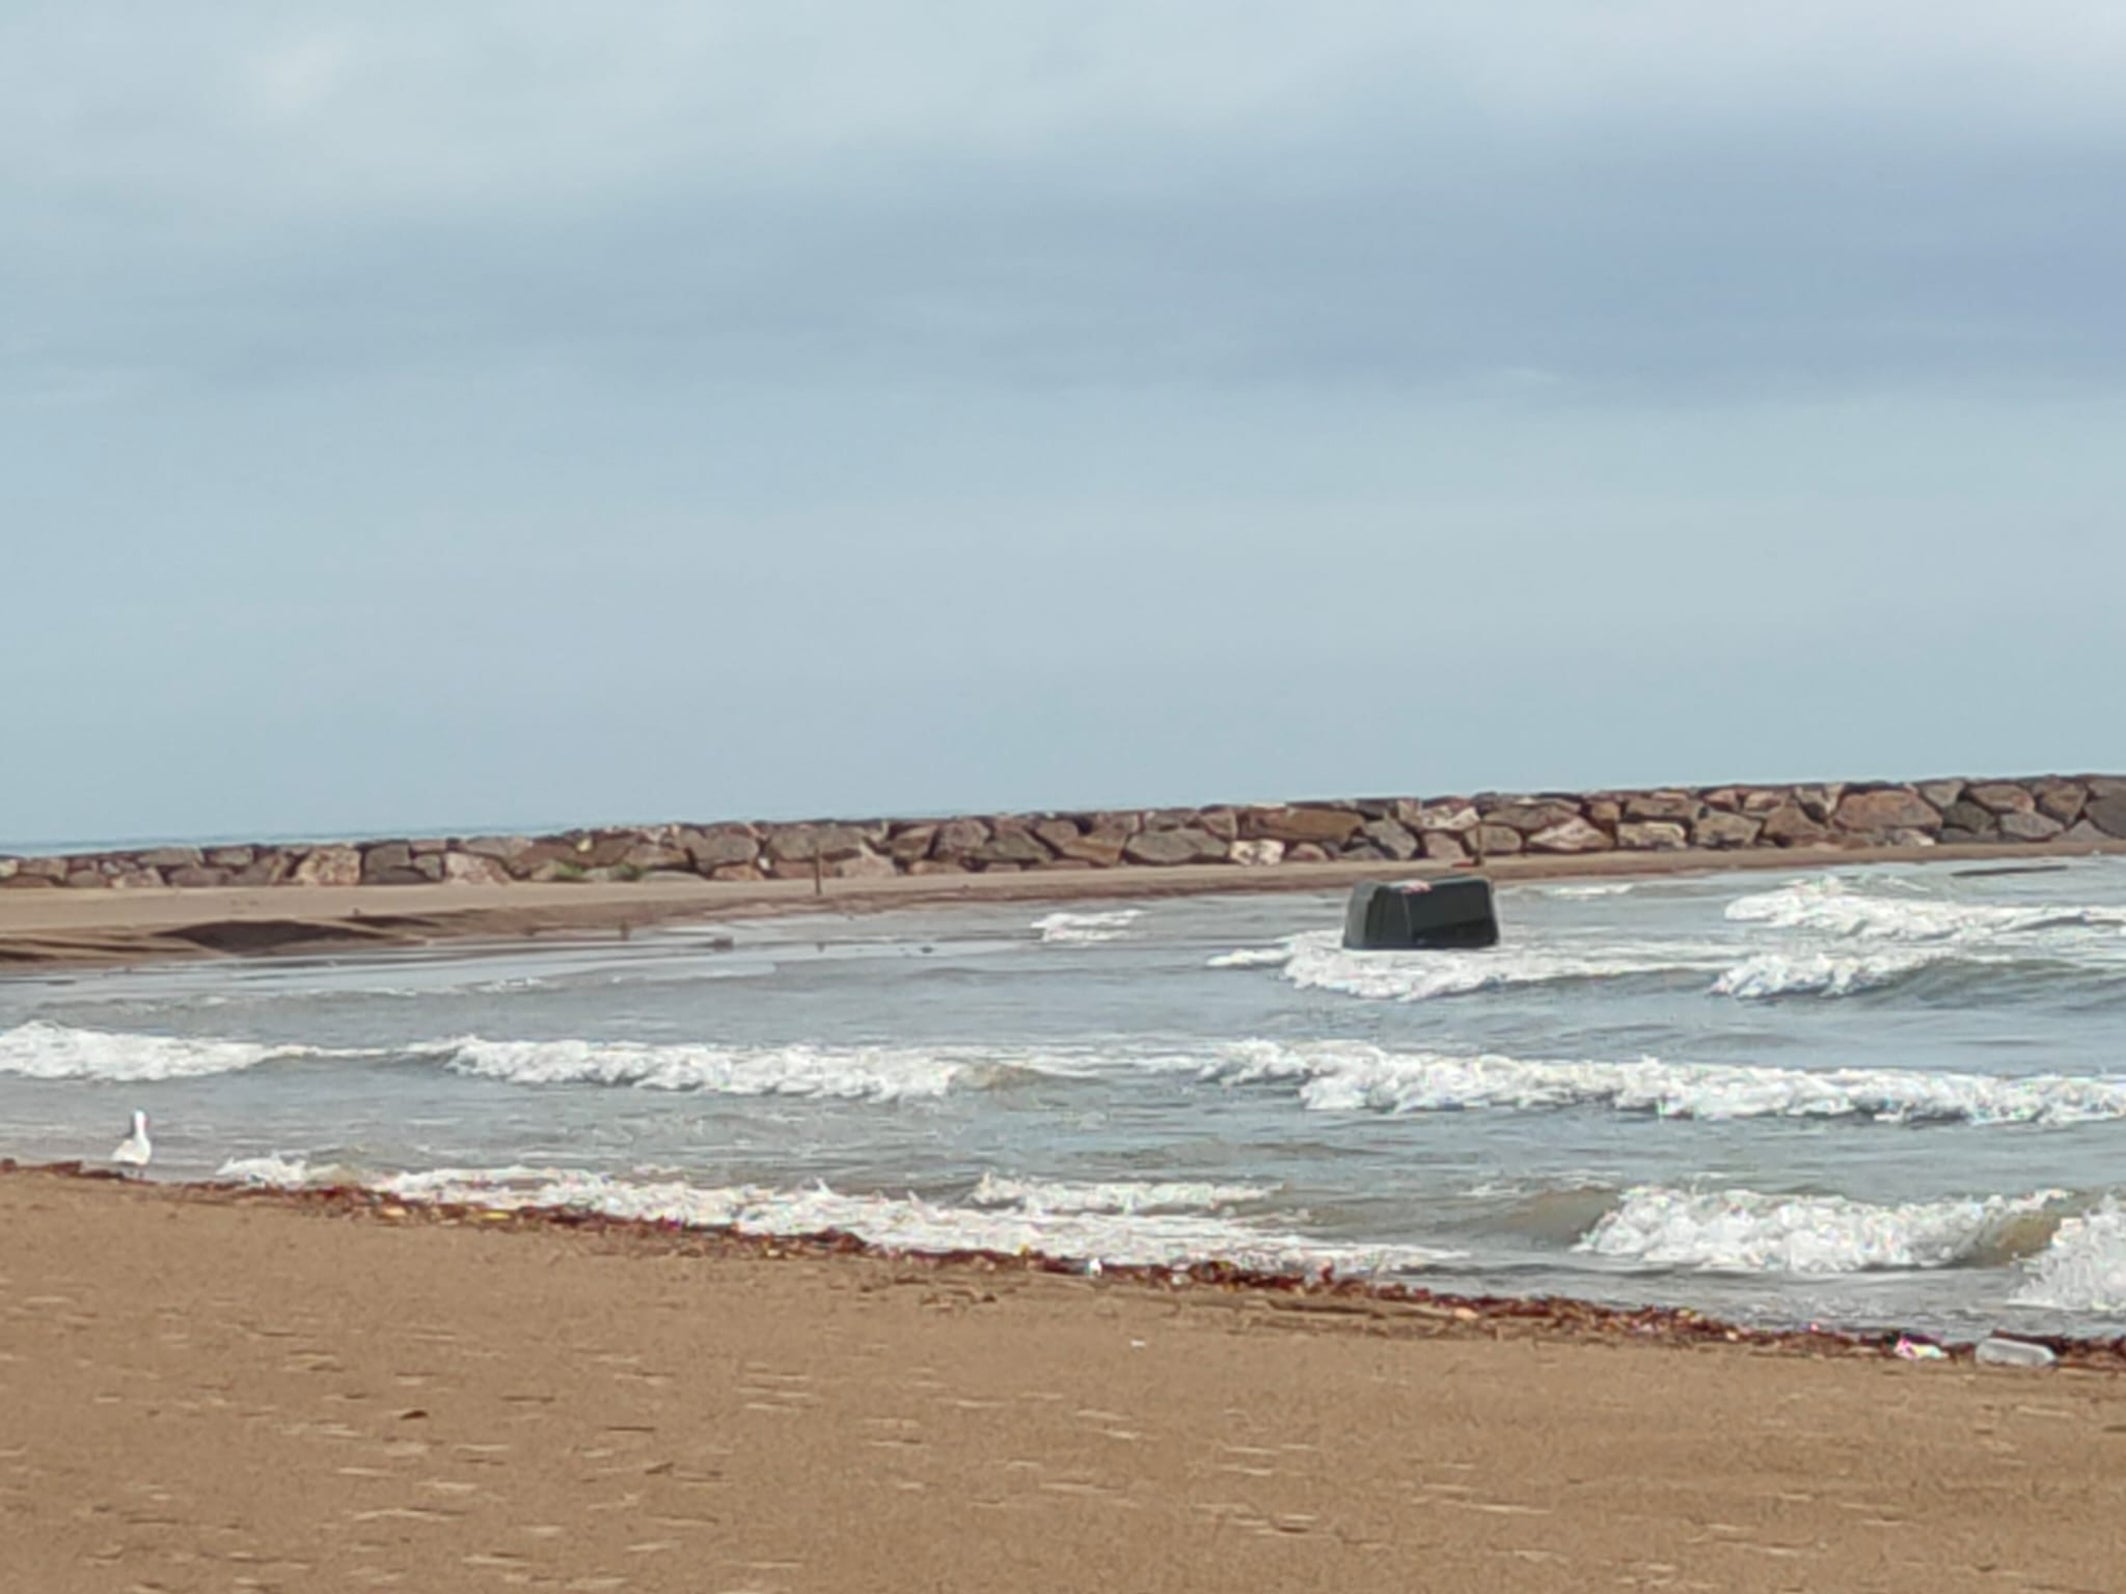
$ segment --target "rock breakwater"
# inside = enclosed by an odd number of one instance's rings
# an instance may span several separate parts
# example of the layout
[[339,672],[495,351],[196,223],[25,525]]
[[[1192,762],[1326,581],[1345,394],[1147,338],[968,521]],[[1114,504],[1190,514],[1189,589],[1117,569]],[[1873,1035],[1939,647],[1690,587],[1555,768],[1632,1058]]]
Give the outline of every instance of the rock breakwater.
[[551,834],[383,839],[362,842],[161,847],[46,856],[0,856],[0,889],[107,889],[374,885],[702,879],[743,882],[1229,865],[1257,869],[1336,861],[1457,865],[1513,856],[1994,844],[2006,849],[2044,843],[2107,849],[2126,841],[2126,777],[2088,775],[2007,779],[1754,785],[1591,792],[1343,799],[1264,805],[1032,813],[926,819],[674,824],[573,830]]

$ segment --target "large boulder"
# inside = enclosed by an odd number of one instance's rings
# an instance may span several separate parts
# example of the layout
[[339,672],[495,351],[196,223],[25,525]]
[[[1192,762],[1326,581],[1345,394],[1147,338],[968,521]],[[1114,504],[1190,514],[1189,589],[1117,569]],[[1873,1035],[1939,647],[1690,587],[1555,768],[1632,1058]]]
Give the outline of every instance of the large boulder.
[[2002,835],[2013,840],[2027,842],[2048,841],[2061,835],[2067,827],[2057,820],[2040,813],[2015,811],[2003,814],[2000,819],[2000,830]]
[[1464,835],[1476,828],[1482,820],[1478,810],[1473,804],[1461,801],[1424,805],[1416,815],[1416,828],[1423,833],[1441,833]]
[[1556,800],[1509,800],[1482,811],[1482,819],[1487,825],[1508,827],[1525,836],[1553,828],[1582,817],[1576,805]]
[[2034,793],[2038,811],[2067,825],[2072,825],[2078,820],[2089,795],[2085,788],[2075,783],[2061,780],[2049,780],[2038,783]]
[[200,849],[189,846],[164,846],[144,851],[136,856],[136,863],[141,866],[159,869],[172,869],[199,866],[206,862]]
[[402,841],[379,842],[362,850],[362,875],[365,883],[379,883],[379,877],[394,871],[410,871],[412,866],[412,854],[408,843]]
[[1817,845],[1827,840],[1829,833],[1825,826],[1807,813],[1799,803],[1787,803],[1775,809],[1766,816],[1760,836],[1764,842],[1781,847],[1800,847]]
[[1380,851],[1384,857],[1399,861],[1405,861],[1417,856],[1421,849],[1417,837],[1395,819],[1383,817],[1370,821],[1362,827],[1362,836]]
[[1059,858],[1096,867],[1114,867],[1122,862],[1128,834],[1118,831],[1096,830],[1087,834],[1062,841],[1056,848]]
[[1265,839],[1231,841],[1228,846],[1228,857],[1233,863],[1246,867],[1264,867],[1275,866],[1283,861],[1287,845],[1279,840]]
[[307,886],[352,886],[361,883],[362,855],[356,847],[343,845],[329,845],[311,848],[294,866],[290,879],[293,884]]
[[838,879],[881,879],[895,877],[900,872],[893,860],[865,850],[853,856],[837,860],[831,867],[831,874]]
[[1703,814],[1691,828],[1692,843],[1695,847],[1714,849],[1732,849],[1748,847],[1755,844],[1763,828],[1763,821],[1739,812],[1712,810]]
[[1639,821],[1676,821],[1688,823],[1705,811],[1707,804],[1690,793],[1670,790],[1631,794],[1625,797],[1623,811],[1625,819]]
[[1521,832],[1511,826],[1486,822],[1478,825],[1469,835],[1469,842],[1478,858],[1516,854],[1522,851],[1524,842]]
[[755,862],[760,854],[759,840],[749,829],[737,826],[722,826],[682,833],[682,845],[694,868],[704,874],[721,867]]
[[1901,830],[1934,831],[1942,826],[1942,816],[1915,792],[1904,788],[1891,787],[1846,794],[1839,802],[1833,814],[1834,827],[1847,834],[1864,836]]
[[1228,843],[1204,830],[1188,827],[1148,830],[1129,838],[1124,848],[1124,856],[1130,861],[1142,865],[1169,866],[1226,861],[1228,854]]
[[1611,850],[1615,845],[1612,837],[1576,813],[1570,817],[1534,833],[1528,839],[1529,850],[1549,853],[1574,854]]
[[1954,831],[1977,838],[1991,837],[1998,832],[1999,822],[1994,812],[1973,802],[1959,801],[1948,806],[1943,815],[1945,831]]
[[1430,861],[1453,864],[1466,861],[1468,854],[1460,835],[1443,831],[1431,831],[1424,834],[1422,838],[1424,856]]
[[442,854],[443,878],[445,883],[471,885],[501,885],[509,883],[511,877],[502,864],[495,859],[459,852]]
[[828,862],[855,856],[866,850],[864,835],[854,826],[827,823],[778,826],[768,832],[766,846],[770,858],[777,863],[810,863],[816,858]]
[[2033,794],[2020,784],[2009,782],[1991,782],[1972,785],[1965,790],[1964,799],[1996,815],[2034,812],[2036,804]]
[[1308,843],[1341,848],[1359,831],[1364,821],[1360,814],[1352,810],[1321,807],[1283,807],[1279,808],[1252,808],[1241,811],[1238,816],[1240,834],[1243,839],[1273,839],[1295,844]]
[[972,859],[988,869],[1000,864],[1034,865],[1046,864],[1054,856],[1046,845],[1030,829],[1010,821],[1000,821],[995,824],[992,836],[971,854]]
[[938,825],[932,842],[931,857],[935,859],[966,860],[990,838],[989,827],[980,820],[968,818],[955,818]]
[[2114,838],[2126,838],[2126,791],[2115,795],[2111,794],[2099,795],[2085,805],[2082,819],[2105,835]]
[[1688,845],[1689,835],[1684,824],[1675,820],[1624,820],[1617,826],[1617,843],[1622,849],[1660,851],[1684,849]]

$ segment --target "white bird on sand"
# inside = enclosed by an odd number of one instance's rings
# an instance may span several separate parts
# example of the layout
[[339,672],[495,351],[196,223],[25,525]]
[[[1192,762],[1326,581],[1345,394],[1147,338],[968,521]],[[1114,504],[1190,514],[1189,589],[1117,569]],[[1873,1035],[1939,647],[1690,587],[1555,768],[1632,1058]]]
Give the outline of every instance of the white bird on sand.
[[136,1109],[132,1114],[130,1135],[111,1152],[111,1161],[123,1168],[146,1169],[154,1151],[149,1137],[147,1114]]

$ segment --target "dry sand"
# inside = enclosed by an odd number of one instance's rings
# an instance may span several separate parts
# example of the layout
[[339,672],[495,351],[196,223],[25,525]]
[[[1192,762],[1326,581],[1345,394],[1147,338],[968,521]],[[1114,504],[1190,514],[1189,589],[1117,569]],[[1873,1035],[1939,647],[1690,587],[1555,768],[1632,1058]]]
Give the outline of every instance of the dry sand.
[[[611,934],[662,922],[819,911],[854,913],[901,907],[976,902],[1094,900],[1225,892],[1336,890],[1366,878],[1435,876],[1449,872],[1436,866],[1372,862],[1246,868],[1224,865],[828,881],[818,896],[809,880],[753,883],[671,882],[128,890],[0,889],[0,967],[127,962],[166,957],[418,944],[442,940]],[[1483,871],[1503,881],[1574,877],[1618,877],[1729,870],[1802,871],[1863,863],[1964,861],[2009,868],[2092,852],[2088,845],[1834,848],[1514,857],[1489,861]],[[2126,852],[2125,841],[2096,850]]]
[[2126,1505],[2126,1381],[2105,1375],[1797,1358],[1743,1350],[1485,1337],[1496,1328],[1385,1308],[1301,1309],[1272,1297],[856,1257],[772,1259],[618,1233],[348,1216],[278,1201],[0,1173],[0,1586],[10,1591],[309,1589],[832,1590],[1900,1590],[2117,1589]]

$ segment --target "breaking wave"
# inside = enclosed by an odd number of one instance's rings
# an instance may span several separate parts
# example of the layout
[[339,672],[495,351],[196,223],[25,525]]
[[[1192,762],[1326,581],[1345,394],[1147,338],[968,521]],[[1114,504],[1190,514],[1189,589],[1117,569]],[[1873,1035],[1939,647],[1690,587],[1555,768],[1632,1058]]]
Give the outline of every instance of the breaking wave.
[[2062,1219],[2047,1249],[2025,1263],[2029,1276],[2010,1298],[2013,1304],[2069,1312],[2108,1313],[2126,1312],[2126,1211],[2115,1197],[2109,1196],[2087,1212]]
[[1400,1052],[1353,1040],[1294,1043],[1260,1040],[1224,1044],[1200,1070],[1203,1077],[1236,1084],[1297,1078],[1302,1103],[1313,1110],[1404,1114],[1486,1108],[1531,1109],[1601,1106],[1622,1112],[1691,1119],[1857,1118],[1881,1123],[2066,1124],[2126,1118],[2126,1076],[2003,1076],[1889,1069],[1808,1070],[1725,1064],[1529,1060],[1503,1056]]
[[1055,911],[1033,922],[1031,928],[1039,932],[1043,944],[1092,944],[1120,940],[1128,935],[1130,926],[1142,917],[1143,910],[1134,908],[1099,912]]
[[951,1048],[792,1045],[753,1047],[581,1040],[499,1041],[467,1037],[425,1048],[454,1072],[521,1085],[589,1084],[745,1096],[792,1096],[887,1102],[941,1097],[953,1089],[992,1086],[1014,1073],[1065,1072],[1083,1064],[1074,1054]]
[[967,1199],[979,1207],[1017,1206],[1028,1211],[1051,1213],[1104,1213],[1127,1214],[1162,1211],[1211,1211],[1260,1201],[1274,1192],[1271,1187],[1203,1182],[1159,1182],[1119,1181],[1079,1183],[1016,1179],[985,1173]]
[[[1037,1252],[1070,1260],[1125,1265],[1222,1261],[1270,1271],[1375,1274],[1417,1271],[1460,1254],[1421,1246],[1343,1244],[1268,1229],[1214,1213],[1147,1209],[1191,1204],[1174,1193],[1221,1187],[1142,1186],[1139,1191],[1167,1191],[1167,1201],[1133,1203],[1116,1195],[1130,1186],[1023,1186],[986,1179],[963,1204],[906,1196],[842,1194],[822,1184],[805,1191],[752,1186],[704,1187],[677,1181],[642,1182],[579,1170],[507,1167],[491,1169],[446,1169],[376,1178],[370,1187],[405,1201],[476,1206],[499,1210],[558,1208],[636,1220],[771,1236],[845,1232],[882,1247],[930,1252],[977,1249],[1008,1253]],[[222,1177],[295,1188],[316,1181],[300,1159],[256,1158],[223,1166]],[[1080,1201],[1052,1199],[1058,1190],[1079,1190]]]
[[41,1080],[85,1080],[133,1083],[197,1078],[240,1071],[272,1061],[331,1055],[318,1047],[103,1031],[33,1020],[0,1032],[0,1072]]
[[1725,907],[1726,919],[1841,938],[1923,943],[1968,943],[2055,929],[2126,929],[2126,908],[2064,905],[2015,906],[1953,902],[1912,895],[1888,896],[1868,893],[1837,877],[1824,877],[1738,898]]
[[1626,1191],[1618,1207],[1601,1218],[1574,1249],[1583,1253],[1644,1266],[1758,1274],[1829,1275],[2001,1262],[2043,1247],[2053,1230],[2081,1220],[2058,1218],[2056,1206],[2067,1193],[2050,1190],[2019,1197],[1994,1196],[1876,1205],[1835,1196],[1773,1196],[1744,1189],[1704,1192],[1649,1186]]

